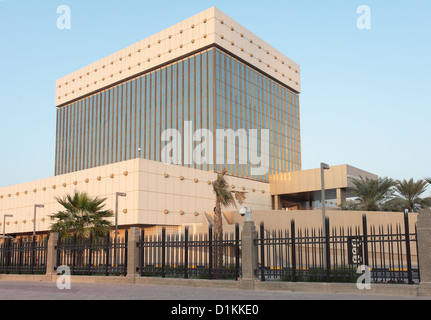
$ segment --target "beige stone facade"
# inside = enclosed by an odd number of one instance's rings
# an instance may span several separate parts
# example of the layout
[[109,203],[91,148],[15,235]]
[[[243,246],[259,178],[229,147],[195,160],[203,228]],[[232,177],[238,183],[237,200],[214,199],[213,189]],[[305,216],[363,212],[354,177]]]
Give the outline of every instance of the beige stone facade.
[[103,89],[104,88],[185,56],[209,46],[216,45],[227,50],[246,62],[259,69],[298,92],[300,92],[300,66],[216,8],[213,7],[109,56],[91,64],[56,81],[56,105],[60,106],[81,97]]
[[[321,169],[313,169],[270,175],[269,179],[271,194],[273,197],[274,209],[278,210],[284,207],[290,210],[303,209],[314,209],[313,203],[317,200],[320,200],[320,196],[322,187],[321,176]],[[329,170],[324,170],[324,186],[327,194],[331,195],[336,201],[336,205],[339,206],[346,201],[350,189],[354,187],[353,180],[364,178],[377,179],[377,175],[349,165],[343,165],[331,166]]]
[[[12,218],[6,219],[5,233],[19,234],[32,233],[33,227],[34,204],[44,204],[44,208],[37,209],[36,226],[36,233],[48,231],[53,222],[49,216],[61,209],[55,198],[62,197],[75,191],[87,192],[90,196],[106,198],[106,208],[115,210],[115,192],[125,192],[127,197],[119,199],[118,222],[120,226],[138,225],[143,226],[161,225],[168,226],[179,226],[183,224],[199,224],[203,222],[205,212],[212,212],[215,203],[211,183],[216,177],[216,173],[177,166],[168,165],[158,162],[142,159],[136,159],[123,162],[11,186],[0,188],[0,218],[5,214],[13,214]],[[247,192],[247,205],[260,210],[270,210],[271,202],[269,184],[233,177],[228,177],[228,181],[237,189]]]
[[[271,192],[272,195],[299,193],[320,190],[321,188],[321,176],[320,169],[312,169],[303,171],[289,172],[270,176]],[[340,189],[353,187],[352,179],[358,179],[361,177],[367,177],[371,179],[377,179],[377,175],[362,170],[349,165],[339,165],[337,166],[331,166],[330,170],[325,170],[324,173],[325,189]]]

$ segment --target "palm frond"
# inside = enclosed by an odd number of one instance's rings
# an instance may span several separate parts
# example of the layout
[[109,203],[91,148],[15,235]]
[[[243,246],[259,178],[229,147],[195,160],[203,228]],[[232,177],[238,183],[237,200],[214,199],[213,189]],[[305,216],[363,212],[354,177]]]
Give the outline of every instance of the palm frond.
[[427,189],[429,183],[425,180],[420,180],[416,181],[412,178],[409,180],[398,180],[395,186],[396,196],[404,207],[405,208],[412,212],[416,212],[423,208],[425,204],[424,200],[421,196]]
[[58,232],[64,238],[70,237],[73,232],[79,237],[88,237],[91,231],[97,237],[105,235],[112,225],[112,223],[106,219],[112,217],[112,212],[108,210],[104,210],[106,198],[91,198],[84,192],[76,192],[75,190],[74,194],[69,194],[61,198],[57,197],[56,201],[65,209],[51,215],[56,221],[51,227],[51,232]]

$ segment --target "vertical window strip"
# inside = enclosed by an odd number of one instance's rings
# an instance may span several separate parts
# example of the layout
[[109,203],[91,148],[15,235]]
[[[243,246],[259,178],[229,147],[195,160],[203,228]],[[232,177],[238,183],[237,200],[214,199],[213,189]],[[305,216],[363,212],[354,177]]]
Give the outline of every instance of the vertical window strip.
[[86,120],[87,116],[86,111],[86,105],[85,100],[82,100],[81,103],[82,123],[81,121],[82,135],[81,139],[82,143],[82,152],[81,165],[82,169],[85,169],[86,167],[86,141],[87,132],[86,127]]
[[161,110],[159,129],[158,138],[158,142],[157,161],[161,161],[162,141],[161,142],[162,132],[166,129],[167,123],[167,88],[167,69],[166,67],[161,70],[160,95],[160,99],[159,106],[161,106]]
[[117,143],[116,158],[116,162],[121,162],[122,158],[122,149],[123,145],[122,140],[122,119],[123,121],[122,112],[122,93],[123,85],[120,85],[117,89],[117,121],[116,125],[117,131],[118,132],[116,136]]
[[56,135],[55,154],[55,175],[58,175],[59,165],[59,152],[60,138],[59,139],[60,133],[60,113],[61,109],[57,109],[56,112]]
[[96,165],[98,149],[97,141],[98,137],[98,100],[97,96],[93,96],[93,129],[92,133],[93,137],[92,141],[93,141],[92,153],[93,153],[92,157],[92,161],[91,168],[94,168]]
[[132,96],[134,81],[129,81],[127,88],[127,92],[126,101],[127,105],[126,112],[126,126],[125,131],[126,139],[126,151],[125,160],[130,160],[131,158],[132,151],[133,147],[132,143],[133,129],[132,123],[134,115],[134,106]]
[[60,119],[61,123],[60,136],[61,141],[60,144],[59,164],[59,166],[58,175],[62,175],[64,172],[64,166],[65,144],[66,146],[65,139],[65,112],[66,108],[62,108],[58,111],[60,111]]
[[77,104],[77,140],[78,144],[77,149],[77,165],[76,170],[82,170],[81,166],[82,164],[82,136],[83,132],[82,123],[82,101],[78,101]]
[[119,124],[118,126],[119,120],[119,108],[118,103],[119,99],[118,94],[119,96],[119,87],[115,87],[114,89],[113,110],[113,138],[112,157],[112,161],[114,162],[118,162],[119,142]]
[[[184,133],[183,128],[183,119],[184,97],[184,62],[180,61],[178,65],[178,69],[177,70],[178,74],[177,83],[177,94],[178,98],[177,109],[176,114],[177,112],[177,127],[178,131]],[[184,164],[184,152],[182,152],[181,155],[181,163]],[[181,144],[184,145],[184,143]]]
[[100,95],[99,117],[99,159],[97,167],[98,166],[102,166],[103,164],[104,144],[104,139],[105,119],[106,111],[105,109],[106,91],[102,91]]
[[94,168],[96,166],[97,160],[97,154],[98,150],[97,146],[98,130],[98,100],[98,96],[93,96],[91,97],[92,103],[92,129],[91,134],[92,140],[91,159],[90,168]]
[[136,144],[135,146],[136,127],[135,123],[136,119],[136,102],[135,104],[136,96],[136,80],[132,80],[131,82],[130,95],[129,99],[130,101],[130,107],[131,113],[129,119],[129,149],[128,158],[129,160],[135,158],[136,148],[135,150]]
[[292,113],[293,111],[292,118],[292,155],[293,169],[295,172],[296,168],[296,123],[296,99],[295,94],[292,94]]
[[[190,80],[190,69],[189,67],[190,59],[186,59],[183,64],[183,69],[184,67],[183,74],[183,107],[182,122],[181,120],[183,130],[180,131],[184,133],[184,124],[183,126],[184,121],[186,121],[190,120],[190,98],[189,94]],[[190,162],[190,149],[188,154],[186,156],[185,153],[186,151],[183,147],[184,151],[184,159],[189,159],[188,162]],[[183,161],[183,165],[187,167],[190,167],[190,163],[185,163],[188,161]],[[185,139],[185,135],[183,133],[183,139]],[[183,145],[184,146],[185,144],[185,140]]]
[[73,141],[74,137],[74,104],[72,104],[70,110],[70,122],[69,127],[70,125],[69,132],[70,132],[69,137],[69,149],[68,164],[68,168],[67,172],[71,172],[73,169],[73,165],[72,160],[73,162],[73,154],[74,148],[73,150],[74,145]]
[[145,118],[144,113],[145,115],[145,111],[143,108],[145,105],[143,99],[143,91],[145,87],[144,80],[145,82],[145,76],[142,76],[139,80],[137,84],[137,90],[139,93],[137,98],[137,102],[139,105],[139,112],[138,129],[139,129],[137,134],[139,138],[138,147],[137,145],[138,150],[138,154],[139,158],[142,158],[144,153],[144,132]]
[[72,143],[73,135],[72,137],[73,123],[73,104],[72,104],[68,111],[68,136],[68,149],[67,166],[66,173],[67,173],[71,172],[72,146],[73,145]]
[[75,102],[72,106],[71,111],[71,146],[70,159],[69,161],[70,165],[69,172],[74,171],[74,167],[75,151]]
[[139,78],[134,81],[133,91],[134,90],[133,100],[134,106],[133,128],[132,132],[133,138],[132,158],[134,159],[138,156],[139,138],[138,136],[139,132],[139,126],[140,112],[138,104],[140,93],[138,89],[138,84],[140,84],[140,78]]
[[105,94],[104,113],[104,133],[103,154],[103,160],[102,165],[106,165],[108,162],[109,142],[110,119],[110,90],[107,90]]
[[177,130],[178,126],[178,81],[179,83],[178,76],[178,64],[176,64],[172,66],[172,102],[171,106],[172,110],[172,128],[176,130]]
[[283,151],[284,132],[284,128],[282,125],[282,116],[283,112],[282,101],[282,87],[277,84],[276,83],[277,90],[278,112],[278,117],[275,119],[277,123],[277,127],[278,129],[277,131],[280,138],[277,142],[278,146],[278,173],[284,172],[283,167],[283,163],[282,159],[283,155],[282,149]]
[[155,146],[155,124],[156,118],[155,120],[156,106],[155,102],[156,96],[156,74],[154,71],[151,75],[151,80],[150,99],[151,103],[150,108],[151,115],[150,132],[150,140],[149,138],[150,144],[150,160],[155,160],[154,154]]
[[127,112],[129,108],[127,99],[128,95],[128,89],[130,85],[130,82],[126,82],[128,83],[123,84],[121,92],[121,102],[120,106],[121,112],[121,156],[120,161],[124,161],[126,160],[127,152],[128,137],[127,130],[127,116],[128,112]]
[[287,142],[289,137],[288,134],[288,125],[286,119],[287,110],[288,106],[286,98],[286,88],[283,87],[282,98],[283,107],[282,118],[282,124],[284,133],[283,134],[284,138],[282,147],[283,153],[283,159],[284,163],[283,168],[283,172],[288,172],[287,150]]
[[[216,120],[216,78],[215,80],[216,74],[216,49],[214,48],[209,51],[208,63],[211,65],[208,68],[209,76],[208,74],[209,85],[209,89],[212,94],[212,100],[209,96],[209,103],[212,104],[212,112],[211,107],[209,113],[210,125],[212,126],[213,132],[216,132],[217,127]],[[214,134],[213,141],[214,152],[213,153],[213,162],[212,169],[215,173],[217,170],[216,161],[217,147],[218,143],[216,139],[216,134]],[[213,116],[211,121],[210,114]]]
[[115,136],[114,138],[115,130],[115,121],[116,117],[115,112],[115,88],[110,89],[110,100],[109,104],[110,108],[110,120],[109,125],[110,123],[109,132],[109,148],[108,159],[108,163],[113,163],[114,161],[114,156]]
[[291,98],[291,94],[289,91],[287,96],[288,98],[288,127],[289,131],[288,144],[288,154],[289,172],[292,171],[293,171],[292,160],[292,136],[293,132],[292,127],[292,111]]
[[145,129],[144,127],[145,133],[145,137],[144,141],[145,145],[145,159],[150,159],[150,124],[151,120],[150,99],[150,93],[151,83],[150,78],[151,78],[150,74],[145,76],[145,95],[144,93],[145,101]]
[[300,105],[299,99],[299,95],[295,94],[296,96],[296,103],[297,123],[297,166],[296,171],[301,170],[301,144],[300,125],[300,114],[299,103]]
[[94,134],[94,158],[93,167],[95,167],[99,166],[99,162],[100,144],[99,146],[100,138],[100,116],[99,118],[101,104],[100,106],[100,100],[101,96],[97,94],[94,98],[95,109],[94,112],[95,117],[94,122],[95,127]]
[[73,130],[73,159],[72,172],[74,172],[78,170],[77,168],[78,160],[77,160],[79,155],[78,152],[79,145],[78,134],[79,119],[78,116],[78,103],[77,101],[74,105],[73,119],[74,123]]

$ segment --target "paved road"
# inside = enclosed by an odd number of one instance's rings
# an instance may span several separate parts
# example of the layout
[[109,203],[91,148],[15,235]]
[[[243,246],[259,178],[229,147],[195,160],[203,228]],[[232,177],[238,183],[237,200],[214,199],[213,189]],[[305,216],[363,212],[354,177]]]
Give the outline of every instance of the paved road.
[[56,282],[0,281],[0,300],[153,300],[181,300],[185,301],[202,300],[235,300],[239,301],[268,300],[379,300],[420,300],[426,298],[418,297],[405,297],[373,295],[319,294],[287,292],[285,291],[268,291],[227,289],[213,288],[204,288],[148,285],[144,284],[99,284],[71,283],[71,289],[58,290]]

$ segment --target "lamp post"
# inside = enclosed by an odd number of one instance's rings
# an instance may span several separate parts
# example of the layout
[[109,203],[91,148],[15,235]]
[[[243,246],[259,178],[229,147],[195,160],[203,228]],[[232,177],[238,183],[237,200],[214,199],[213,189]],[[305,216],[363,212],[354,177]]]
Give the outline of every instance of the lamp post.
[[33,235],[33,239],[34,239],[36,231],[36,209],[39,208],[44,208],[44,205],[36,204],[34,206],[34,218],[33,223],[34,221]]
[[6,218],[9,217],[13,217],[13,215],[11,214],[4,214],[3,227],[3,245],[5,242],[5,230]]
[[116,194],[115,214],[115,231],[114,250],[114,260],[117,267],[117,257],[116,246],[117,242],[118,224],[118,197],[126,197],[127,195],[126,193],[118,192]]
[[[325,200],[326,202],[325,195],[325,188],[324,175],[324,171],[330,169],[329,165],[325,163],[321,163],[320,165],[321,177],[321,198],[322,212],[323,232],[322,236],[326,239],[326,231],[327,233],[326,226],[326,219]],[[324,260],[323,258],[325,268],[326,270],[326,253],[327,255],[326,248],[327,243],[324,247]]]

